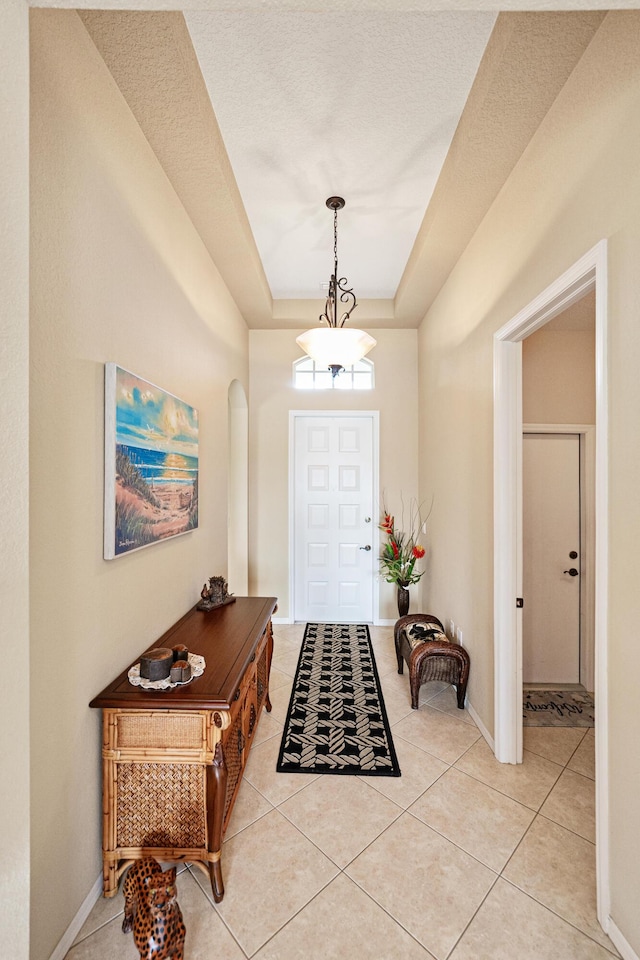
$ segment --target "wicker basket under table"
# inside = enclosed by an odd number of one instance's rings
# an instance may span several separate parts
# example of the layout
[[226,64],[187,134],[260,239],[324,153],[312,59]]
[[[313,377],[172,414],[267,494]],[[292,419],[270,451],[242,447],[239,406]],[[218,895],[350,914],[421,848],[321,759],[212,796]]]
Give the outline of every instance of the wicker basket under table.
[[115,895],[121,874],[132,861],[149,855],[164,861],[188,861],[199,865],[209,874],[216,903],[224,896],[221,863],[222,839],[230,817],[262,708],[271,709],[268,684],[273,646],[271,616],[277,604],[273,598],[238,598],[237,602],[208,612],[192,609],[153,645],[170,647],[180,643],[206,659],[205,673],[185,686],[165,691],[150,691],[130,685],[125,672],[90,703],[103,709],[103,891],[107,897]]

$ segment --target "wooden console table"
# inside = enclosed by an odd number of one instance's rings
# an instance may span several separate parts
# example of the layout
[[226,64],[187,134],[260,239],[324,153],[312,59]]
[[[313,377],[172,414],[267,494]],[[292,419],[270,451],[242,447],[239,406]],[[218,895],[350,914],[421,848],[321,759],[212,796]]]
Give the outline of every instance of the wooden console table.
[[224,892],[221,865],[222,839],[228,823],[263,705],[271,711],[268,688],[273,645],[271,617],[276,608],[276,598],[238,598],[236,602],[207,612],[192,609],[151,646],[170,647],[184,643],[190,652],[205,657],[205,673],[186,685],[163,691],[145,690],[129,683],[126,670],[89,704],[103,710],[103,892],[107,898],[116,894],[120,876],[132,861],[151,855],[159,860],[195,862],[209,873],[215,902],[221,902]]

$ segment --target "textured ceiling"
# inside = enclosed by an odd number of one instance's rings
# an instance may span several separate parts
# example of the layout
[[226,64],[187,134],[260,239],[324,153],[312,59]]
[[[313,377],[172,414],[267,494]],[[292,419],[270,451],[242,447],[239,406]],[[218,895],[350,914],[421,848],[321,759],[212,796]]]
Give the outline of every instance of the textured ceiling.
[[332,262],[332,216],[323,204],[327,196],[338,191],[348,200],[339,220],[340,269],[358,294],[357,325],[370,327],[417,326],[603,19],[604,13],[512,13],[499,15],[487,45],[494,14],[360,14],[208,13],[186,14],[198,56],[183,16],[176,12],[85,11],[79,14],[250,326],[298,328],[317,319]]
[[446,160],[395,299],[394,316],[399,325],[412,325],[434,299],[559,93],[606,15],[601,11],[586,13],[549,12],[501,14],[489,42]]
[[78,11],[85,25],[121,92],[210,253],[247,322],[261,326],[270,326],[272,314],[272,298],[244,208],[183,17],[178,13]]
[[348,204],[339,218],[341,268],[360,297],[390,298],[394,296],[448,150],[495,19],[495,14],[436,13],[418,14],[235,14],[187,13],[186,21],[274,298],[305,298],[322,296],[321,282],[328,280],[333,257],[332,215],[324,205],[327,197],[338,193]]

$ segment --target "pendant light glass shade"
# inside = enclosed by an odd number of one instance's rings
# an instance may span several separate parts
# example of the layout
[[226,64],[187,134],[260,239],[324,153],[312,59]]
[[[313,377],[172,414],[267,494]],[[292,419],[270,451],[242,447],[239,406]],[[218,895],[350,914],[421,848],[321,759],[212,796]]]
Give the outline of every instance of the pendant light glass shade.
[[325,327],[311,328],[297,338],[296,342],[319,366],[345,368],[352,365],[363,358],[376,344],[376,340],[364,331],[358,329],[346,327]]

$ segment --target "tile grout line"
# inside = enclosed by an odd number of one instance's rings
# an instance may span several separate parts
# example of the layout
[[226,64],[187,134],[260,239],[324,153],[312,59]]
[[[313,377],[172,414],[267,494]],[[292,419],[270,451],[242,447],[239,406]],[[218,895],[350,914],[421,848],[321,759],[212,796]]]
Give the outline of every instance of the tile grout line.
[[[529,833],[538,818],[554,823],[556,823],[538,811],[529,825],[500,872],[500,878],[536,903],[543,907],[552,914],[571,926],[589,939],[601,946],[603,946],[596,939],[548,905],[540,900],[530,892],[525,890],[516,883],[504,875],[504,872]],[[555,824],[575,836],[581,839],[587,840],[560,824]]]
[[374,904],[395,924],[409,936],[414,942],[418,944],[421,949],[431,956],[433,956],[427,947],[409,930],[403,924],[398,918],[394,917],[384,905],[380,903],[364,888],[360,885],[356,879],[352,877],[343,870],[342,872],[346,878],[350,881]]
[[443,960],[447,960],[447,958],[451,956],[464,936],[487,899],[501,878],[501,874],[496,874],[492,883],[476,909],[460,934]]
[[404,812],[408,814],[421,825],[425,826],[436,834],[442,839],[451,844],[458,850],[475,861],[478,864],[493,873],[496,877],[500,877],[500,873],[463,847],[459,843],[442,833],[436,828],[422,820],[408,809]]
[[249,960],[266,946],[276,937],[285,930],[288,925],[297,917],[327,889],[342,872],[341,871],[329,880],[305,903],[275,931],[251,954],[245,954]]
[[[566,830],[575,836],[587,841],[595,847],[596,841],[584,836],[571,827],[566,824],[554,819],[549,813],[542,813],[542,807],[551,794],[550,793],[541,806],[540,810],[536,812],[545,819]],[[592,784],[595,782],[589,778],[574,771],[569,770],[570,773],[580,776],[585,780]]]
[[117,914],[93,929],[82,938],[74,940],[68,952],[70,954],[75,948],[84,943],[95,934],[102,930],[118,919],[124,914],[124,909]]
[[[566,768],[587,735],[587,730],[576,746],[567,760],[563,765]],[[550,762],[558,763],[558,760],[550,760],[550,758],[540,753],[530,747],[524,747],[528,752],[537,756]],[[527,728],[540,730],[545,729],[554,729],[550,727]],[[563,729],[580,729],[578,728],[572,728],[566,727]]]
[[588,933],[546,904],[529,892],[524,890],[508,878],[501,875],[500,879],[502,879],[512,887],[559,919],[598,946],[605,950],[613,956],[616,956],[609,948],[601,943]]
[[198,881],[198,877],[190,870],[193,879],[205,900],[208,905],[221,922],[240,951],[247,960],[249,960],[249,956],[238,940],[232,929],[218,910],[215,903]]
[[[457,769],[473,779],[477,782],[496,790],[497,793],[510,799],[520,804],[536,814],[538,813],[540,808],[546,800],[549,794],[555,785],[555,784],[559,778],[560,774],[558,776],[551,787],[549,791],[541,802],[539,807],[534,807],[522,801],[517,799],[494,785],[488,783],[472,773],[466,770],[462,770],[462,769],[456,766],[460,759],[464,757],[468,751],[464,751],[466,752],[452,765]],[[553,761],[549,761],[547,762],[553,763]],[[470,746],[469,750],[472,748]],[[475,744],[471,745],[474,746]],[[555,765],[559,766],[558,764]]]
[[[311,837],[308,837],[300,827],[287,817],[287,815],[277,807],[278,812],[300,833],[303,838],[309,842],[342,873],[363,853],[385,833],[406,811],[388,797],[384,797],[397,807],[399,812],[395,816],[382,831],[361,849],[344,867],[340,867],[326,852],[319,847]],[[303,791],[298,791],[294,796],[298,796]],[[285,804],[291,797],[281,802]],[[305,788],[311,786],[311,784],[307,784]]]

